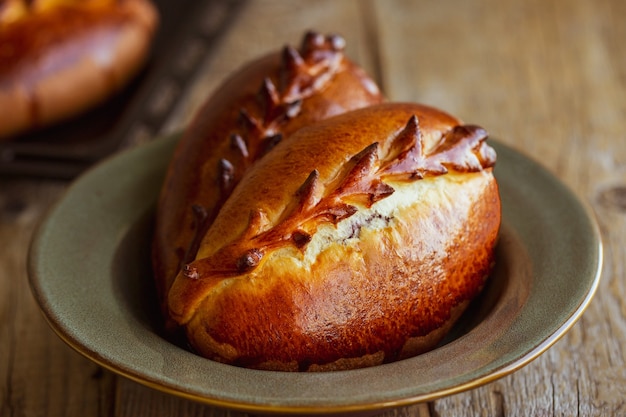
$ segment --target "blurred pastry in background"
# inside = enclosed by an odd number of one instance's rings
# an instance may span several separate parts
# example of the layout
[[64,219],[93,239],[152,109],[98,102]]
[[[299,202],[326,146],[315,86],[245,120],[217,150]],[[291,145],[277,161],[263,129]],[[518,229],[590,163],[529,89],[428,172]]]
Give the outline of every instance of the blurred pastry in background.
[[0,140],[9,139],[23,133],[39,129],[79,114],[106,100],[125,86],[139,71],[146,61],[159,18],[157,8],[148,0],[0,0]]

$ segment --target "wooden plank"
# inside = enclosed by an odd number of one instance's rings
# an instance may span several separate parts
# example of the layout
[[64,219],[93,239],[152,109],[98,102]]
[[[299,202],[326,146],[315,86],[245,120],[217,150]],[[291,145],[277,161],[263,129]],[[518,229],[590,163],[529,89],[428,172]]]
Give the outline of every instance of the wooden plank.
[[68,348],[51,330],[35,302],[29,289],[26,268],[26,255],[34,227],[50,205],[59,197],[65,188],[63,184],[0,179],[0,235],[2,243],[0,254],[0,289],[0,375],[0,416],[73,416],[78,417],[104,415],[110,415],[112,405],[101,400],[113,391],[113,376],[103,371],[96,365]]

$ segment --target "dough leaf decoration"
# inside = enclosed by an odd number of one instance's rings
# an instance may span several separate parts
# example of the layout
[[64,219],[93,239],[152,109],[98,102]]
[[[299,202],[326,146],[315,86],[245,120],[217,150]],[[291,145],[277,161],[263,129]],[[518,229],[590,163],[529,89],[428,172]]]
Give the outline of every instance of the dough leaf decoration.
[[283,50],[279,67],[276,77],[279,87],[268,77],[263,80],[250,108],[240,108],[238,116],[236,130],[229,133],[230,139],[230,148],[235,151],[233,157],[222,158],[215,167],[217,174],[217,185],[220,191],[220,200],[212,210],[204,209],[208,212],[201,220],[195,222],[195,234],[181,263],[186,264],[193,260],[205,234],[215,219],[219,210],[245,172],[254,162],[262,157],[282,140],[281,126],[287,121],[298,116],[301,110],[302,101],[323,89],[339,70],[344,56],[345,41],[340,36],[334,35],[326,36],[311,31],[305,35],[299,50],[287,45]]
[[238,177],[250,165],[265,154],[282,139],[281,129],[285,122],[299,115],[303,100],[315,94],[324,88],[340,69],[344,54],[345,43],[341,37],[334,35],[326,36],[313,32],[307,32],[299,50],[289,46],[284,47],[276,80],[278,87],[270,77],[264,79],[256,95],[253,108],[243,108],[239,110],[238,131],[230,133],[237,138],[236,148],[239,152],[239,161],[232,161]]
[[478,171],[494,165],[496,158],[495,151],[485,143],[488,135],[484,129],[473,125],[457,125],[444,134],[437,145],[427,154],[424,149],[417,118],[413,116],[398,136],[392,145],[392,150],[398,152],[397,157],[388,161],[380,170],[385,179],[404,180],[421,179],[427,177],[445,174],[450,169],[460,172],[467,172]]

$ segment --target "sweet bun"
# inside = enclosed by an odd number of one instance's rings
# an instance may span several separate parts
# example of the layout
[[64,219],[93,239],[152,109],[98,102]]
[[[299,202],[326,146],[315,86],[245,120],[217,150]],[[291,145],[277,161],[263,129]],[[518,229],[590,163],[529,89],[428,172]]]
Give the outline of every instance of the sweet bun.
[[224,82],[200,109],[180,140],[168,170],[157,208],[157,217],[153,250],[153,265],[157,288],[168,328],[177,326],[168,317],[167,296],[173,281],[184,265],[194,260],[199,245],[223,204],[250,167],[265,156],[277,143],[289,141],[291,135],[302,127],[344,112],[381,102],[383,98],[376,84],[357,66],[344,56],[344,40],[338,36],[326,36],[308,31],[298,49],[290,46],[247,64]]
[[124,86],[138,71],[146,59],[158,20],[158,12],[150,0],[5,0],[0,5],[0,111],[3,115],[0,124],[0,139],[5,139],[49,125],[80,113],[103,101]]
[[169,290],[168,303],[171,318],[184,328],[187,339],[194,350],[207,358],[235,365],[269,370],[302,371],[349,369],[375,365],[416,355],[434,347],[482,288],[494,265],[494,251],[500,223],[500,203],[497,183],[492,172],[497,155],[486,143],[487,133],[477,126],[467,125],[440,110],[416,104],[386,103],[348,112],[302,128],[251,167],[231,194],[202,238],[194,260],[184,266]]

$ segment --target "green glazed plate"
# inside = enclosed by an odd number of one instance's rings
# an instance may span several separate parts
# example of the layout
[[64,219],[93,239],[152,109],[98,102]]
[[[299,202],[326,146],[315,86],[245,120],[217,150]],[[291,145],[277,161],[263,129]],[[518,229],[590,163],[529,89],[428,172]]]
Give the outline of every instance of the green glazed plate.
[[384,409],[426,401],[474,388],[506,375],[529,363],[556,342],[581,316],[597,288],[601,271],[602,251],[598,229],[588,209],[550,173],[521,154],[495,141],[491,141],[498,153],[496,172],[502,197],[503,221],[497,252],[497,266],[482,295],[471,306],[446,339],[433,351],[407,360],[359,370],[317,373],[290,373],[250,370],[217,363],[200,357],[165,339],[159,332],[158,313],[151,281],[150,242],[155,203],[177,136],[160,139],[107,160],[78,179],[45,218],[35,234],[29,258],[30,283],[34,295],[52,328],[68,345],[100,365],[126,377],[162,391],[220,407],[264,414],[374,413]]

